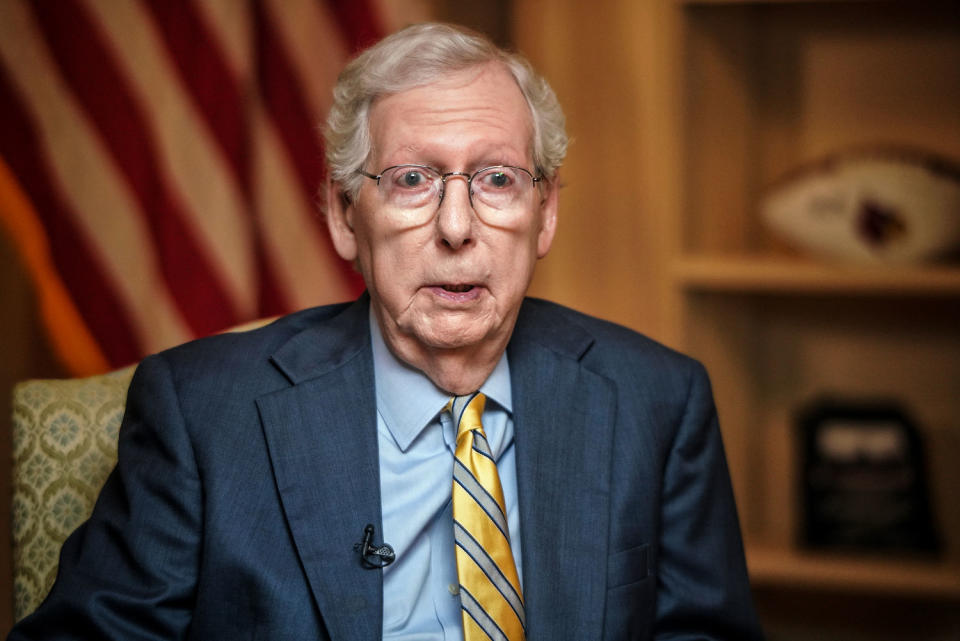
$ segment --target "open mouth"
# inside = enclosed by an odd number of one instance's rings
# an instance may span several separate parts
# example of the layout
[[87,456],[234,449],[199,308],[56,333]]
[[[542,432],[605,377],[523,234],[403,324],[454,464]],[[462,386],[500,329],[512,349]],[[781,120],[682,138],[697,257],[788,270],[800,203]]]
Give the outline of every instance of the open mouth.
[[462,285],[443,285],[442,288],[446,291],[456,293],[464,293],[469,291],[473,289],[474,285],[464,284]]

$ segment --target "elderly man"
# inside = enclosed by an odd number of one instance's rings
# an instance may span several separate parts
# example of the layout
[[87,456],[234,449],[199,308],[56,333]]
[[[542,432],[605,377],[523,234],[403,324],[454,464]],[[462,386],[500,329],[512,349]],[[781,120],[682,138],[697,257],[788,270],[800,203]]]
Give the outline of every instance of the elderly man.
[[254,332],[201,340],[144,360],[133,381],[120,438],[119,461],[90,519],[65,543],[57,585],[40,610],[13,630],[10,639],[368,640],[373,639],[748,639],[757,637],[737,521],[708,382],[701,366],[631,331],[525,295],[537,261],[550,249],[557,225],[558,171],[567,146],[562,113],[550,88],[519,58],[472,34],[441,25],[421,25],[389,37],[351,62],[340,77],[328,123],[327,220],[336,252],[358,266],[369,291],[356,302],[300,312]]

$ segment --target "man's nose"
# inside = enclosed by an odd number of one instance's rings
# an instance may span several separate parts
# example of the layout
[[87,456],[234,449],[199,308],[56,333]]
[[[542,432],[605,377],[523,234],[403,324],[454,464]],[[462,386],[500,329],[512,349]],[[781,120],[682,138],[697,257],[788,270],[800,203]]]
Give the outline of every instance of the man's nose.
[[440,240],[452,249],[458,249],[471,242],[476,218],[470,199],[468,176],[456,175],[447,176],[437,216],[436,224]]

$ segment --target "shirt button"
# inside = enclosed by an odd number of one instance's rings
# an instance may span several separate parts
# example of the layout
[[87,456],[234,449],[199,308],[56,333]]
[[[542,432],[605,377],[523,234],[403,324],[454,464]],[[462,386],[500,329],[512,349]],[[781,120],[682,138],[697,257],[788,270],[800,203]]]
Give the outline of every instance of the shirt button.
[[452,583],[448,585],[448,591],[449,591],[451,595],[456,596],[459,594],[459,586],[456,584]]

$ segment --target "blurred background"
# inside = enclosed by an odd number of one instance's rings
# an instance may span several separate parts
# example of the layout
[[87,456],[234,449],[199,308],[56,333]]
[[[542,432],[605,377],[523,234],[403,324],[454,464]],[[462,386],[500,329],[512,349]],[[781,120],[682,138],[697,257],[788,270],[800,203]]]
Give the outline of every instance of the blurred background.
[[[323,176],[319,127],[335,75],[351,52],[408,23],[435,19],[468,25],[527,55],[560,96],[572,141],[562,177],[559,235],[539,269],[531,292],[634,328],[704,361],[713,379],[757,604],[771,640],[960,639],[960,210],[960,3],[927,1],[547,0],[371,0],[360,2],[325,0],[0,0],[0,497],[10,496],[10,388],[23,378],[87,376],[134,363],[145,354],[252,319],[356,296],[361,283],[330,249],[316,206],[316,188]],[[12,625],[9,500],[0,508],[0,632]]]

